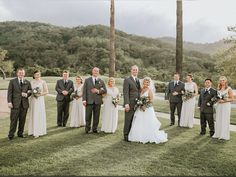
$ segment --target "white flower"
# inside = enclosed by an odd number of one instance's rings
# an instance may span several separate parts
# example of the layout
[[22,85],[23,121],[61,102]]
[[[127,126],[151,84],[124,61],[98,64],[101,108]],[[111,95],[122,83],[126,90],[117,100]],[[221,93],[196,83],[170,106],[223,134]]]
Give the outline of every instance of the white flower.
[[34,92],[36,95],[37,91],[38,90],[33,90],[33,94]]

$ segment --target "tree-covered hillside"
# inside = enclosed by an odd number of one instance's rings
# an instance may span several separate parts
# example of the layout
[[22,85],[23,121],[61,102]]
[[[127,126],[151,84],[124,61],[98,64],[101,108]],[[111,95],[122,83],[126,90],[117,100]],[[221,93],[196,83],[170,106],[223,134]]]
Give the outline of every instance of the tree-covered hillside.
[[[80,26],[73,28],[68,28],[35,22],[0,22],[0,47],[8,51],[6,60],[10,60],[14,62],[14,68],[21,67],[25,67],[30,74],[35,67],[42,69],[43,75],[58,75],[62,69],[68,69],[73,73],[78,72],[82,74],[88,74],[93,66],[98,66],[101,70],[101,74],[108,74],[109,60],[109,27],[100,25]],[[160,40],[139,36],[127,34],[121,31],[116,31],[116,66],[117,76],[124,76],[128,74],[131,65],[136,64],[141,67],[141,76],[148,75],[155,79],[166,81],[170,79],[172,74],[175,70],[175,49],[173,45],[164,42]],[[184,55],[183,72],[192,72],[196,78],[214,75],[215,71],[215,59],[209,55],[194,51],[188,51],[184,50]]]

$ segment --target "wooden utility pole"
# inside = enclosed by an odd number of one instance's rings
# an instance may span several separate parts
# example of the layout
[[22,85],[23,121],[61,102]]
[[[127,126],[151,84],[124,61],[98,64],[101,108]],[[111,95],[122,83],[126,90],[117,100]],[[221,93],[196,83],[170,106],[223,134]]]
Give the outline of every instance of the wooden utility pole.
[[177,4],[176,15],[177,15],[176,32],[176,72],[177,72],[181,75],[182,75],[182,71],[183,55],[183,17],[182,4],[182,0],[176,0]]
[[110,13],[110,54],[109,71],[109,77],[114,77],[115,73],[115,62],[116,58],[114,57],[116,57],[115,52],[115,5],[114,0],[111,0]]

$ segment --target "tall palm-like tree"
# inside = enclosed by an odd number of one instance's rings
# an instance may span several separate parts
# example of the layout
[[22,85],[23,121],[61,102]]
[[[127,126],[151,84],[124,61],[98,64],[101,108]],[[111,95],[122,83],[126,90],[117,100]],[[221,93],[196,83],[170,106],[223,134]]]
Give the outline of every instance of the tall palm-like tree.
[[176,0],[177,4],[176,15],[177,15],[176,30],[176,72],[178,72],[181,76],[182,72],[183,55],[183,17],[182,4],[182,0]]
[[110,13],[110,54],[109,71],[109,75],[110,77],[114,77],[115,73],[115,62],[116,58],[115,53],[115,4],[114,0],[111,0]]

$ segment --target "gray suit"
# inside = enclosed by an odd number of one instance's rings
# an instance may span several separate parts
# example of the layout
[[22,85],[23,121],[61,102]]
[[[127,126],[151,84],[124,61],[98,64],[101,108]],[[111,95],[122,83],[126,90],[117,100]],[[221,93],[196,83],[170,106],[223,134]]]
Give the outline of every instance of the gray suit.
[[[86,78],[83,86],[83,101],[86,101],[87,105],[86,106],[86,124],[85,131],[88,132],[91,130],[91,125],[92,113],[93,115],[93,124],[92,129],[94,133],[95,131],[96,133],[99,122],[100,110],[102,102],[103,103],[102,99],[102,95],[106,93],[107,93],[106,87],[104,81],[99,78],[98,78],[96,83],[94,84],[92,77]],[[99,90],[99,93],[93,93],[92,94],[91,89],[95,88]]]
[[[205,89],[202,89],[200,93],[198,104],[198,105],[200,108],[200,113],[201,129],[201,133],[204,134],[205,134],[206,130],[207,121],[209,126],[210,132],[211,137],[214,133],[214,120],[213,115],[214,111],[213,108],[214,102],[210,100],[212,99],[212,98],[217,96],[217,91],[215,89],[211,88],[210,87],[209,91],[205,92]],[[207,105],[208,102],[211,105]]]
[[[57,99],[57,125],[60,126],[66,126],[67,121],[69,116],[69,111],[70,99],[70,95],[73,93],[74,89],[73,81],[69,80],[68,79],[68,84],[67,82],[66,86],[63,79],[61,79],[57,81],[55,89],[57,92],[56,101]],[[62,94],[62,91],[65,91],[63,90],[68,91],[68,95],[66,95],[66,96]]]
[[[19,119],[18,131],[17,134],[18,136],[22,136],[23,134],[25,122],[27,111],[29,107],[29,103],[28,98],[31,94],[32,89],[29,81],[24,79],[22,85],[20,85],[18,78],[17,78],[10,80],[8,88],[8,95],[7,97],[8,103],[12,103],[13,104],[13,108],[11,109],[10,120],[10,128],[8,137],[10,138],[14,137],[15,132],[16,130],[18,119]],[[22,92],[29,94],[27,98],[23,97],[22,96]]]
[[[175,123],[175,110],[177,107],[178,121],[178,126],[180,122],[181,111],[182,107],[182,91],[185,91],[185,87],[184,89],[185,84],[179,80],[177,85],[174,85],[174,81],[170,81],[172,82],[169,82],[166,92],[166,99],[168,99],[170,104],[170,106],[171,116],[170,114],[171,125],[174,125]],[[174,92],[176,92],[179,94],[175,96],[171,94]]]
[[135,110],[134,109],[136,102],[135,100],[140,97],[140,93],[141,89],[140,83],[139,81],[136,83],[132,76],[130,76],[124,80],[123,87],[124,105],[129,104],[130,108],[129,112],[125,112],[125,120],[123,134],[124,134],[124,138],[127,142],[128,138],[128,135],[130,131],[134,114]]

